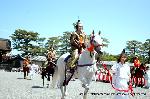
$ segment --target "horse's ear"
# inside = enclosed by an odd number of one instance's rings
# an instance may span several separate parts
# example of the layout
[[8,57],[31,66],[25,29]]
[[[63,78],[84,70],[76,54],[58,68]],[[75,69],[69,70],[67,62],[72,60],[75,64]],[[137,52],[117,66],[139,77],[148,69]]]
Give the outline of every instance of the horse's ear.
[[93,36],[95,34],[93,29],[92,34]]
[[91,37],[93,37],[95,33],[94,34],[94,29],[91,34]]
[[101,33],[101,31],[99,31],[98,34],[99,36]]
[[93,30],[90,36],[90,41],[93,41],[94,36],[95,38],[94,34],[94,30]]

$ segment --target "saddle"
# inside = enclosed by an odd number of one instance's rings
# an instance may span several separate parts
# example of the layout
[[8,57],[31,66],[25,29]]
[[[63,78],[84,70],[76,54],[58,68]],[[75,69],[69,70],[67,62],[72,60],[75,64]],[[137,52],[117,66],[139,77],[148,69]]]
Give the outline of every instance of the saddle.
[[68,58],[71,58],[71,55],[69,55],[64,59],[64,62],[68,63],[66,62],[70,59]]
[[[75,65],[75,68],[71,69],[70,67],[66,65],[66,74],[63,84],[63,86],[68,85],[69,82],[74,74],[74,71],[77,69]],[[71,57],[71,55],[68,55],[64,60],[65,63],[67,63]],[[77,64],[76,62],[75,64]]]
[[[66,65],[66,70],[72,72],[70,71],[74,72],[72,71],[77,69],[77,66],[74,66],[76,67],[71,69],[69,66]],[[69,62],[71,58],[71,55],[68,55],[64,60],[64,61],[67,65],[67,62]],[[78,60],[73,64],[76,65],[78,64]]]

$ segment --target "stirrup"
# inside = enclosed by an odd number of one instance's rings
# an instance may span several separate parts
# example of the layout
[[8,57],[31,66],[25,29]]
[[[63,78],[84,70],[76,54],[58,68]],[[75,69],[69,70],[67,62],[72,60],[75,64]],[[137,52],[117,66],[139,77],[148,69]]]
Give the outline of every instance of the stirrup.
[[73,67],[71,70],[70,68],[70,73],[75,73],[73,72],[75,71]]

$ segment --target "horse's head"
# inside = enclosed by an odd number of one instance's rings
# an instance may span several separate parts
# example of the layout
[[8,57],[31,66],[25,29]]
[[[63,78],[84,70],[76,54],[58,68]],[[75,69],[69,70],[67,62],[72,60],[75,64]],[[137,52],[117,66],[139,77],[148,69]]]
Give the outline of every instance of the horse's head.
[[102,45],[103,47],[102,40],[100,34],[101,33],[95,34],[94,35],[94,30],[90,38],[90,43],[92,47],[93,45],[93,49],[99,54],[102,54],[101,49]]

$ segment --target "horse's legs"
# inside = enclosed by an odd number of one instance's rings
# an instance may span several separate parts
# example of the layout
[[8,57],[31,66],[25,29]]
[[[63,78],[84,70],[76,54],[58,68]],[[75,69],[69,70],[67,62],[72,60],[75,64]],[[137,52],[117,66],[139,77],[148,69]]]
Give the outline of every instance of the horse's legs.
[[94,74],[93,75],[89,75],[89,77],[85,77],[83,81],[82,79],[82,84],[83,82],[82,87],[85,88],[84,92],[83,99],[87,99],[87,95],[89,88],[89,86],[92,80],[92,78]]
[[48,71],[47,80],[50,81],[50,73]]
[[89,85],[88,84],[84,85],[83,83],[83,87],[85,88],[84,92],[83,99],[87,99],[87,94],[89,89]]
[[62,85],[60,88],[62,96],[61,99],[65,99],[65,93],[64,95],[65,91],[64,93],[64,87]]
[[65,86],[61,86],[60,88],[62,95],[61,99],[65,99],[65,96],[67,96],[67,92],[66,85]]
[[[63,86],[63,82],[64,82],[64,77],[59,78],[59,84],[58,87],[60,88],[62,96],[61,99],[64,99],[67,94],[66,84],[65,86]],[[59,76],[60,77],[60,76]]]
[[53,69],[51,75],[52,75],[52,79],[53,78],[55,70]]
[[135,81],[135,87],[138,86],[138,78],[136,76],[135,79],[136,83]]
[[47,78],[47,88],[49,88],[50,78],[50,73],[48,71]]
[[140,78],[141,84],[141,89],[144,85],[143,77]]
[[68,95],[67,90],[66,86],[67,87],[65,84],[64,89],[64,95],[67,96]]
[[26,71],[24,71],[24,79],[26,79]]
[[57,81],[59,76],[58,72],[58,68],[56,66],[55,70],[52,75],[52,85],[51,85],[53,89],[55,87],[58,82]]
[[28,66],[26,71],[27,73],[27,77],[29,73],[29,67]]
[[85,79],[84,82],[82,80],[82,87],[85,88],[83,96],[83,99],[87,99],[87,95],[89,88],[89,83],[88,85]]

